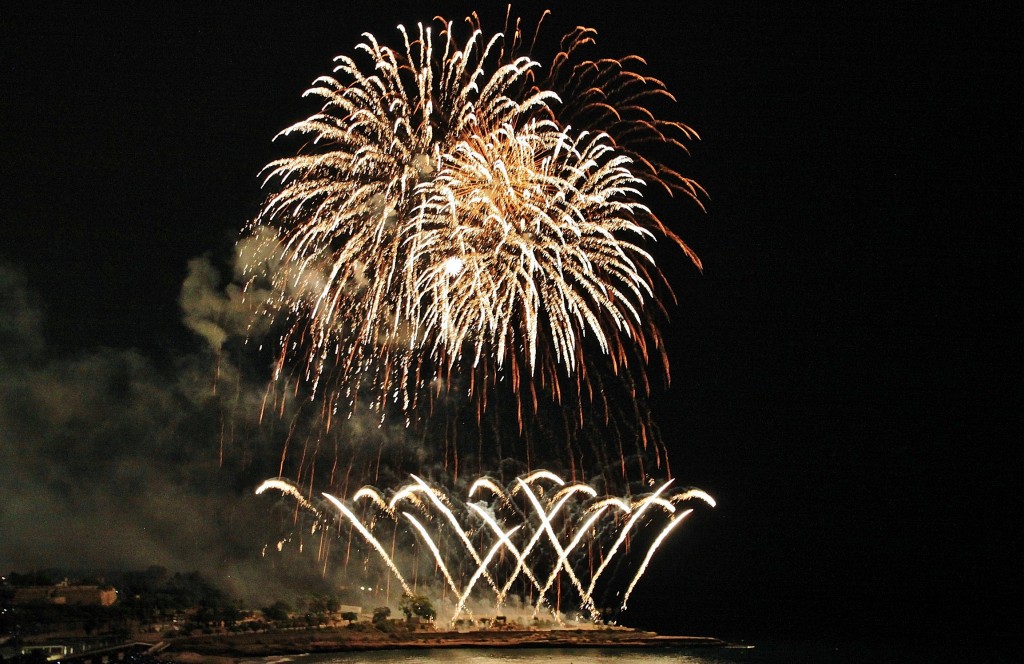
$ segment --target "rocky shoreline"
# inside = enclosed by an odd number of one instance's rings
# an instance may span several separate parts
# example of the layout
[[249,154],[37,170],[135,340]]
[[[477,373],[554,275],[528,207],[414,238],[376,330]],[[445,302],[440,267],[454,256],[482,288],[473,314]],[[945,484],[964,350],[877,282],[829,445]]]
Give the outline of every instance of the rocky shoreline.
[[584,647],[619,648],[723,646],[725,642],[712,637],[684,636],[665,636],[653,632],[619,628],[596,629],[514,630],[487,630],[466,632],[420,631],[401,633],[386,633],[375,630],[357,631],[345,628],[333,628],[251,634],[217,635],[181,638],[166,642],[159,659],[182,664],[208,664],[262,657],[314,653],[401,649],[456,648],[483,648]]

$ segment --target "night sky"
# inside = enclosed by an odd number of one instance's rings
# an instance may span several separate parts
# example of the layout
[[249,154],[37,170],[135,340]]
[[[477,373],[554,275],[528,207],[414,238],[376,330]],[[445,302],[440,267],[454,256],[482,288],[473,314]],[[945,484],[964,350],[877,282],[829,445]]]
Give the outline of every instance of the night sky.
[[[697,513],[664,547],[624,618],[628,624],[735,638],[929,635],[968,638],[1017,633],[1021,622],[1000,609],[1020,576],[1020,511],[1010,505],[1021,476],[1020,317],[1019,221],[1009,219],[1018,170],[999,165],[1022,150],[1019,124],[998,82],[1019,57],[1003,44],[1000,17],[919,8],[874,10],[858,4],[785,3],[785,10],[728,2],[618,3],[612,9],[585,3],[557,3],[543,33],[552,39],[577,23],[596,27],[602,55],[641,54],[678,99],[677,116],[702,135],[680,167],[709,191],[706,214],[680,198],[657,210],[704,259],[703,274],[676,257],[663,264],[679,298],[667,329],[673,384],[654,397],[655,417],[671,450],[674,475],[713,494],[720,505]],[[0,30],[0,572],[41,566],[166,564],[230,574],[223,561],[246,557],[247,534],[224,535],[249,507],[235,506],[260,478],[232,475],[219,465],[220,425],[204,400],[211,357],[183,321],[183,284],[206,267],[228,276],[236,239],[263,199],[257,172],[284,151],[271,137],[317,108],[299,95],[367,30],[391,43],[395,24],[465,16],[474,3],[293,2],[257,11],[231,3],[67,7],[36,4],[5,8]],[[501,25],[504,4],[479,6],[485,25]],[[516,3],[513,10],[530,22],[540,14],[536,3]]]

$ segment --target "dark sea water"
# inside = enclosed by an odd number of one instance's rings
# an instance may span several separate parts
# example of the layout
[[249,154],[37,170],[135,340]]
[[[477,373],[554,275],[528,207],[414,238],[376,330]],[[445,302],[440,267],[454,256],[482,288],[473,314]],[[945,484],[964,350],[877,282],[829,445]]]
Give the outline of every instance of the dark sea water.
[[554,664],[661,664],[673,663],[690,664],[829,664],[887,664],[918,663],[953,664],[998,664],[1023,661],[1011,650],[973,646],[940,646],[936,644],[900,645],[846,643],[836,644],[812,643],[787,643],[729,647],[705,647],[688,649],[568,648],[481,649],[465,648],[385,651],[307,655],[265,659],[264,664],[324,664],[445,662],[451,664],[517,663],[524,664],[546,662]]

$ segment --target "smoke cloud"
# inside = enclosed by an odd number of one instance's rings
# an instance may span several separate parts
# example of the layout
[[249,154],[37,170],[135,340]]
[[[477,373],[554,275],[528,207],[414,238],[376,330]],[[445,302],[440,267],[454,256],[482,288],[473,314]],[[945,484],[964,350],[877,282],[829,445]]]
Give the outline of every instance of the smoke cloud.
[[[477,416],[454,391],[437,396],[434,407],[450,411],[430,428],[411,427],[401,418],[386,418],[357,402],[350,412],[325,411],[324,399],[310,399],[300,375],[271,380],[282,333],[271,279],[279,249],[276,238],[254,235],[239,242],[228,279],[206,256],[190,260],[179,296],[183,324],[196,335],[192,351],[175,353],[173,360],[148,357],[135,350],[95,348],[72,355],[56,353],[45,342],[43,310],[20,272],[0,265],[0,529],[0,571],[24,571],[49,567],[94,571],[144,569],[154,564],[178,571],[198,570],[223,589],[253,604],[315,592],[335,592],[354,604],[381,604],[380,598],[361,598],[357,580],[347,586],[343,547],[335,529],[313,524],[289,496],[255,495],[254,489],[269,477],[286,476],[318,503],[320,490],[345,498],[365,483],[392,488],[407,483],[410,471],[424,478],[443,476],[462,484],[483,471],[481,456],[456,457],[456,444],[478,449],[491,444],[497,463],[489,468],[507,480],[526,470],[489,416],[474,426]],[[305,281],[290,286],[308,293],[317,286]]]
[[[162,364],[133,350],[97,348],[71,356],[54,354],[43,339],[44,313],[21,273],[0,264],[0,534],[0,569],[7,571],[56,567],[88,570],[145,568],[154,564],[181,571],[199,570],[232,594],[257,602],[336,584],[311,555],[269,560],[261,555],[264,545],[286,536],[301,540],[287,514],[273,508],[273,500],[251,493],[262,480],[279,473],[282,449],[292,436],[294,446],[316,439],[318,430],[298,399],[276,398],[276,414],[261,419],[268,389],[268,363],[256,353],[232,353],[270,326],[254,316],[253,304],[236,282],[221,286],[221,276],[207,258],[191,260],[180,296],[184,324],[204,342],[194,351]],[[239,250],[254,251],[244,243]]]

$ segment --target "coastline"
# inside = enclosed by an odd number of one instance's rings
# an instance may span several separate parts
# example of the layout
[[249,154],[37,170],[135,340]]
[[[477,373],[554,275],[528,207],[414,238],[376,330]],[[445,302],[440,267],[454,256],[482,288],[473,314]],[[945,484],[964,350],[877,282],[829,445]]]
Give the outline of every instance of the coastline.
[[254,658],[300,654],[359,651],[458,648],[608,648],[693,647],[724,646],[726,642],[713,637],[660,635],[654,632],[627,629],[486,630],[465,632],[447,631],[417,631],[399,634],[374,631],[357,631],[345,628],[330,628],[248,634],[236,634],[183,637],[166,642],[159,655],[160,660],[182,664],[216,664]]

